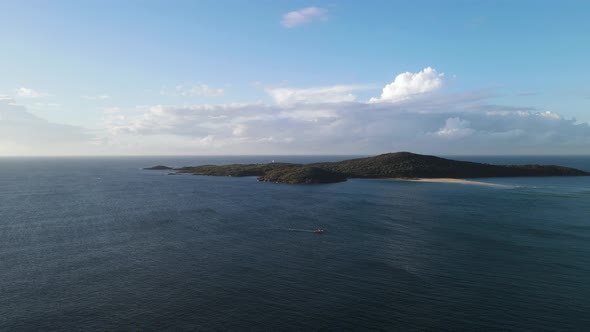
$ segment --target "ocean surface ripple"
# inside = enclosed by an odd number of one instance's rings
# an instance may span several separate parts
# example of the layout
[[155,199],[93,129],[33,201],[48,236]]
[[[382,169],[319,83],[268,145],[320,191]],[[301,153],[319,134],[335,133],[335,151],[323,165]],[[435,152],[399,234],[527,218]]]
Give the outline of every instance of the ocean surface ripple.
[[[145,171],[139,168],[159,164],[177,166],[212,163],[287,161],[294,162],[322,161],[329,157],[265,157],[21,158],[0,158],[0,331],[209,330],[449,330],[529,330],[534,331],[585,330],[590,322],[590,178],[525,178],[481,179],[508,187],[375,180],[357,180],[327,185],[283,185],[257,182],[252,178],[166,176],[167,172]],[[590,169],[590,157],[545,157],[541,162]],[[469,160],[504,163],[521,163],[523,158],[480,157]],[[318,228],[325,229],[325,234],[312,234]]]

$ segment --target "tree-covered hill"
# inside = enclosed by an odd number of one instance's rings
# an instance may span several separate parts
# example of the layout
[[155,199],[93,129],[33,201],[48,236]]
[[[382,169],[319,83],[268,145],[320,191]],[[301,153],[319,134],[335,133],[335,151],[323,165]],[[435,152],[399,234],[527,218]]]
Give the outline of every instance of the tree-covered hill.
[[[552,165],[495,165],[446,159],[434,156],[416,154],[408,152],[397,152],[370,157],[353,159],[336,162],[313,163],[305,165],[289,163],[248,164],[214,165],[205,165],[177,168],[176,172],[199,175],[222,176],[257,176],[259,181],[285,183],[301,183],[312,184],[342,182],[349,178],[469,178],[496,177],[545,176],[586,176],[590,173],[567,167]],[[160,170],[169,168],[163,166],[156,166],[148,169]]]

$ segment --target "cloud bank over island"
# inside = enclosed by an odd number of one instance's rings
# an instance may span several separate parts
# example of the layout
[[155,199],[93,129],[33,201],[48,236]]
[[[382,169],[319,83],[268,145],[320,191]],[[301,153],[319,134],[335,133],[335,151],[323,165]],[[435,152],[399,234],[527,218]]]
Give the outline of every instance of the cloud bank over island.
[[[306,88],[265,88],[270,102],[172,105],[145,105],[134,107],[113,107],[106,110],[99,130],[91,132],[82,128],[49,123],[33,115],[25,109],[9,100],[0,101],[0,146],[29,146],[24,151],[34,152],[58,147],[69,154],[374,154],[404,150],[435,154],[507,154],[524,153],[531,154],[588,153],[590,145],[590,126],[586,123],[579,123],[574,119],[564,119],[560,114],[530,108],[492,103],[492,96],[481,91],[445,92],[445,75],[427,66],[422,71],[401,73],[383,87],[380,95],[363,101],[358,98],[357,92],[374,88],[366,85],[342,85]],[[0,153],[9,154],[15,148],[4,148]],[[202,86],[195,90],[200,93],[206,90]]]

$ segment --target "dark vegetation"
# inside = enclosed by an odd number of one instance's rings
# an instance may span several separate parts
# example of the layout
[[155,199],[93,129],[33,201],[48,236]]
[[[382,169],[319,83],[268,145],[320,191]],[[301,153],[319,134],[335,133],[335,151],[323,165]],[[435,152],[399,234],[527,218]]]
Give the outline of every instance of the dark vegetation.
[[146,170],[171,170],[174,168],[170,167],[161,165],[158,165],[156,166],[144,168]]
[[571,168],[549,165],[494,165],[471,162],[452,160],[433,156],[416,154],[407,152],[399,152],[380,155],[373,157],[354,159],[339,162],[319,163],[309,165],[345,174],[350,178],[470,178],[493,177],[540,176],[590,175],[585,172]]
[[264,175],[258,178],[258,181],[269,182],[296,184],[314,184],[327,183],[342,182],[347,180],[347,178],[344,174],[311,166],[298,166],[296,167],[291,167],[288,169],[277,169],[269,171]]
[[240,164],[218,165],[205,165],[189,167],[183,167],[176,170],[182,173],[191,173],[197,175],[224,176],[234,176],[238,177],[249,176],[262,176],[271,171],[278,170],[286,170],[293,167],[301,167],[297,164],[283,163],[271,163],[267,164]]
[[[492,177],[545,176],[575,176],[590,175],[590,173],[571,168],[552,165],[494,165],[471,162],[459,161],[436,157],[405,152],[398,152],[379,155],[374,157],[362,158],[333,162],[316,163],[305,165],[286,163],[252,164],[208,165],[178,168],[176,172],[200,175],[223,176],[257,176],[259,181],[295,184],[297,183],[312,184],[342,182],[349,178],[469,178]],[[156,166],[148,169],[171,169],[164,166]]]

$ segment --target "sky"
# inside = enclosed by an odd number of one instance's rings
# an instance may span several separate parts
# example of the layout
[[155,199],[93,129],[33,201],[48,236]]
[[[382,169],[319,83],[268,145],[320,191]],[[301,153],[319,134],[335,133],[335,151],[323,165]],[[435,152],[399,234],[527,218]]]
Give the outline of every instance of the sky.
[[588,1],[484,1],[289,1],[285,0],[233,1],[109,1],[50,1],[0,0],[0,156],[137,155],[200,155],[311,154],[366,155],[400,151],[445,155],[590,155],[590,26]]

